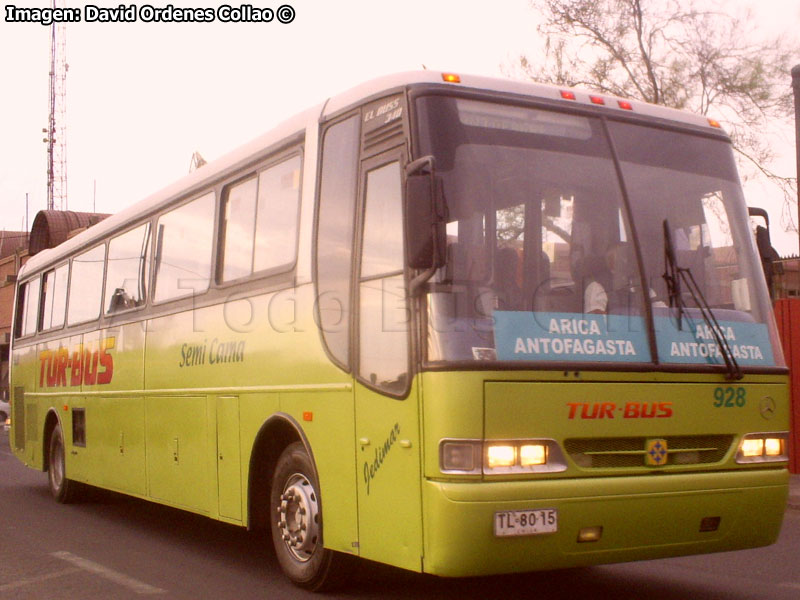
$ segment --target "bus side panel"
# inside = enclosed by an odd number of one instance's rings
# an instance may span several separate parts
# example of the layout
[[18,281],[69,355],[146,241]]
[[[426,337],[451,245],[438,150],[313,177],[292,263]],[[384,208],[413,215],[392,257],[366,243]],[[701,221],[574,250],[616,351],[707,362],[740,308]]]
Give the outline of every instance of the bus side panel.
[[[68,470],[71,478],[118,491],[141,495],[146,495],[144,421],[144,400],[138,391],[143,388],[144,338],[143,323],[133,323],[83,335],[82,344],[77,344],[74,337],[70,343],[70,353],[73,363],[69,375],[71,385],[80,384],[83,392],[82,397],[70,399],[69,417],[74,422],[80,410],[85,424],[83,439],[75,439],[76,431],[65,432],[68,454]],[[80,368],[74,363],[82,355]]]
[[[35,463],[44,468],[46,460],[45,454],[49,444],[47,424],[48,415],[56,415],[61,426],[65,448],[65,462],[70,479],[83,479],[76,466],[76,457],[70,450],[71,446],[72,424],[70,409],[70,403],[73,399],[69,393],[80,392],[80,384],[73,386],[70,372],[71,348],[80,348],[82,336],[76,335],[68,338],[54,339],[37,344],[36,351],[38,362],[38,371],[35,377],[36,394],[28,397],[34,402],[27,401],[26,413],[28,442],[36,439],[32,448]],[[36,432],[30,429],[35,422]]]
[[211,508],[208,499],[211,481],[208,475],[207,463],[209,426],[208,425],[207,396],[196,395],[192,396],[155,396],[146,398],[145,409],[147,417],[146,428],[147,470],[149,494],[153,499],[207,514]]
[[218,509],[220,518],[227,519],[240,523],[244,514],[242,486],[240,419],[240,399],[238,395],[226,394],[215,397],[216,434],[215,444],[216,450],[215,454],[218,497]]
[[[263,295],[231,299],[223,303],[158,318],[148,322],[146,349],[146,431],[149,496],[162,502],[179,506],[232,522],[247,524],[249,468],[254,445],[264,423],[278,412],[288,413],[304,431],[319,474],[325,513],[325,546],[353,553],[353,542],[358,539],[355,499],[352,378],[333,366],[323,351],[313,315],[314,298],[311,284]],[[170,480],[179,473],[191,455],[192,461],[205,457],[203,468],[196,467],[181,486],[174,487]],[[201,437],[191,432],[199,430],[205,432]]]
[[[145,394],[145,437],[147,484],[148,495],[155,500],[215,517],[212,483],[216,478],[212,462],[215,450],[213,446],[215,399],[196,389],[207,387],[203,371],[207,366],[207,348],[210,332],[198,326],[196,319],[200,313],[216,309],[212,307],[177,313],[148,321],[145,354],[145,386],[149,392]],[[205,356],[200,349],[206,349]]]
[[303,426],[303,431],[309,443],[319,478],[320,492],[324,522],[324,546],[334,550],[351,554],[358,552],[358,543],[356,488],[353,470],[355,452],[354,411],[353,390],[342,390],[331,386],[331,389],[312,392],[281,392],[280,397],[280,409]]
[[[323,508],[325,546],[337,551],[355,553],[358,535],[355,475],[354,468],[355,445],[352,377],[333,365],[323,350],[313,311],[315,300],[313,285],[305,284],[263,297],[249,299],[252,309],[252,333],[247,342],[248,381],[253,385],[275,386],[279,391],[279,405],[274,407],[256,395],[242,395],[241,410],[243,482],[249,481],[250,458],[256,436],[267,419],[277,411],[287,414],[303,431],[319,476],[321,501]],[[228,322],[240,322],[250,313],[237,315],[237,307],[228,306]]]
[[12,413],[11,446],[17,457],[27,465],[35,468],[42,469],[43,465],[41,453],[35,453],[36,446],[41,443],[40,433],[41,429],[35,397],[28,396],[36,391],[36,383],[39,370],[39,362],[35,344],[19,348],[15,346],[13,353],[11,372],[11,409]]

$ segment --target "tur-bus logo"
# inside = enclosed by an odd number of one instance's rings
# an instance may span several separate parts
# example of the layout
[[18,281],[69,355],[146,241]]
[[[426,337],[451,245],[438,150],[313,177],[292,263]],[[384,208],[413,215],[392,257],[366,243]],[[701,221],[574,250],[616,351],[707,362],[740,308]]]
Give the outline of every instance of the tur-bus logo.
[[101,385],[110,383],[113,376],[113,355],[108,352],[115,347],[115,337],[109,337],[99,341],[99,347],[93,348],[94,344],[88,347],[81,344],[74,347],[71,351],[64,347],[54,350],[45,350],[39,353],[40,367],[39,387],[61,387],[87,385]]

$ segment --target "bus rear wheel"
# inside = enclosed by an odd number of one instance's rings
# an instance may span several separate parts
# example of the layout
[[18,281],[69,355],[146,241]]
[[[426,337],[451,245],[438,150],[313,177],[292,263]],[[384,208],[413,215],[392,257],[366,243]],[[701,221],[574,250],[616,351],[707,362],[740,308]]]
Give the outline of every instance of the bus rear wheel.
[[352,557],[323,548],[322,533],[322,517],[319,496],[319,486],[311,460],[302,443],[294,442],[285,449],[278,460],[274,474],[270,494],[270,512],[271,534],[277,557],[282,570],[291,581],[300,587],[314,591],[330,590],[343,584],[351,570]]
[[48,449],[48,481],[50,492],[57,502],[67,504],[77,500],[79,493],[79,483],[69,480],[66,476],[65,457],[65,447],[62,430],[59,423],[53,429],[51,433]]

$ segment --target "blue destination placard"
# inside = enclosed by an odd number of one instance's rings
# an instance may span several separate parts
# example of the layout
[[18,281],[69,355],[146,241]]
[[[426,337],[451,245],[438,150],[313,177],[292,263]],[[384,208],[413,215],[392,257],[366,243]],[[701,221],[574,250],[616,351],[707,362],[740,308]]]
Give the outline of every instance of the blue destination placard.
[[[661,362],[668,363],[695,364],[724,364],[724,360],[711,328],[702,320],[683,318],[681,331],[677,327],[677,319],[668,317],[656,317],[654,321],[657,334],[657,347]],[[767,325],[762,323],[726,321],[718,321],[721,333],[729,346],[734,358],[741,365],[775,366]]]
[[644,319],[636,316],[508,311],[494,312],[494,330],[497,359],[505,361],[624,362],[651,362]]

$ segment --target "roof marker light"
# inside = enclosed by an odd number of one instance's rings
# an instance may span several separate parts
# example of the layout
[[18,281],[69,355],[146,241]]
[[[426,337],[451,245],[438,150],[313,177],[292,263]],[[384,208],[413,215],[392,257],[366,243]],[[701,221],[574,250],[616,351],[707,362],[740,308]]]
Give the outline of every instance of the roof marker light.
[[589,97],[591,102],[594,104],[600,105],[604,105],[605,101],[602,97],[590,95]]
[[631,103],[627,101],[622,100],[618,100],[618,104],[621,109],[628,110],[633,110],[633,107]]
[[461,80],[459,75],[454,73],[442,73],[442,77],[443,81],[451,83],[461,83]]
[[721,128],[721,126],[719,122],[717,120],[709,118],[708,121],[709,125],[716,128]]
[[576,100],[576,97],[574,92],[565,90],[561,90],[560,94],[563,99],[572,100]]

